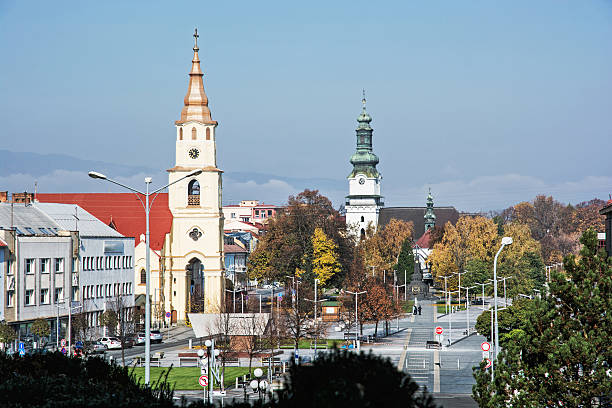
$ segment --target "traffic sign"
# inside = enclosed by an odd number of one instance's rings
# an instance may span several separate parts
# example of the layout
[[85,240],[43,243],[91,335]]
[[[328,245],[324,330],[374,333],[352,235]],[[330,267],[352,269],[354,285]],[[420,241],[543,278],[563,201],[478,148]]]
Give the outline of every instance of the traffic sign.
[[488,359],[489,357],[489,351],[483,351],[482,354],[482,358],[484,359]]
[[487,342],[483,342],[481,345],[482,352],[483,351],[489,351],[490,349],[490,344]]
[[67,343],[66,339],[61,339],[61,346],[64,347],[65,347]]
[[435,333],[438,334],[442,334],[443,332],[443,331],[442,327],[439,326],[435,328]]
[[66,355],[67,353],[67,351],[65,347],[63,345],[61,349],[62,350],[60,350],[62,354]]
[[486,361],[487,362],[485,368],[486,369],[491,367],[492,366],[492,362],[491,360],[487,358]]
[[170,318],[171,316],[171,312],[166,312],[165,315],[166,318]]
[[209,386],[208,385],[208,376],[206,375],[201,375],[199,378],[199,382],[200,386],[205,387]]
[[19,347],[18,345],[19,350],[24,350],[25,348],[25,343],[23,342],[19,342]]

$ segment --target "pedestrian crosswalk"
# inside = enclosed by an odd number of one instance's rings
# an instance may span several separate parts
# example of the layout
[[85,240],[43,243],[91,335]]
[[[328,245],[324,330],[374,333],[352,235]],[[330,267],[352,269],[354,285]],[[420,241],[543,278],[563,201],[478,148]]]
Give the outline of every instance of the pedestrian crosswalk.
[[425,327],[417,327],[413,328],[408,346],[412,346],[423,347],[425,346],[427,341],[433,340],[433,332],[431,328]]
[[403,371],[411,375],[411,377],[419,386],[431,389],[432,373],[432,352],[428,351],[407,351],[407,353],[404,365]]

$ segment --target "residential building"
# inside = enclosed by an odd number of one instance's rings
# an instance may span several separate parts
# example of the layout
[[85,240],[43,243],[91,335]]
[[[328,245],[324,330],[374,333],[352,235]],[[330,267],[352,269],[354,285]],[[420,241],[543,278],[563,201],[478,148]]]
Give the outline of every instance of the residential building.
[[224,248],[224,257],[226,277],[228,279],[233,283],[234,287],[244,286],[247,281],[246,273],[247,267],[246,265],[248,253],[247,249],[237,243],[236,240],[230,237],[226,237]]
[[227,224],[228,221],[238,221],[256,224],[256,223],[263,224],[267,223],[269,219],[275,216],[280,209],[281,211],[283,207],[263,203],[256,200],[243,200],[237,205],[227,205],[223,206],[223,214]]
[[612,199],[610,199],[602,209],[600,209],[599,213],[605,216],[604,224],[605,226],[605,249],[608,255],[608,256],[612,256]]

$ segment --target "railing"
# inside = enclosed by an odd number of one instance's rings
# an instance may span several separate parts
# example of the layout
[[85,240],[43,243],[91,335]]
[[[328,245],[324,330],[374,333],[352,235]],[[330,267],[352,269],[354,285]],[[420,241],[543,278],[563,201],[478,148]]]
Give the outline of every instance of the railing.
[[198,195],[188,195],[188,205],[191,206],[199,206],[200,204],[200,196]]

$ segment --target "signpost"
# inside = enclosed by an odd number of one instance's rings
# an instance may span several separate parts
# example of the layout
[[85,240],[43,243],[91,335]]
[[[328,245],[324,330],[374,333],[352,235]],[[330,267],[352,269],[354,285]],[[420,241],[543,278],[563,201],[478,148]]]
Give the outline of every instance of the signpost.
[[61,346],[64,348],[65,347],[67,343],[66,339],[62,339],[61,342]]
[[169,332],[171,323],[171,312],[166,312],[165,315],[166,318],[169,319],[170,319],[168,322],[168,327],[167,336],[169,339]]
[[204,400],[206,400],[206,389],[208,385],[208,376],[206,375],[201,375],[198,381],[200,386],[203,387],[203,392]]
[[488,358],[485,359],[487,363],[486,364],[485,369],[487,369],[491,367],[492,365],[492,363],[490,359]]
[[443,331],[442,327],[439,326],[435,328],[436,340],[438,343],[442,344],[443,342]]
[[484,341],[481,345],[482,354],[483,358],[486,362],[485,370],[491,367],[492,366],[492,362],[489,358],[489,352],[491,347],[489,343]]
[[439,326],[435,328],[435,332],[437,335],[441,335],[443,332],[443,331],[442,327],[439,327]]
[[25,355],[25,343],[23,342],[19,342],[19,346],[18,348],[20,357]]
[[490,344],[487,342],[483,342],[481,345],[481,347],[482,351],[487,352],[490,350]]

